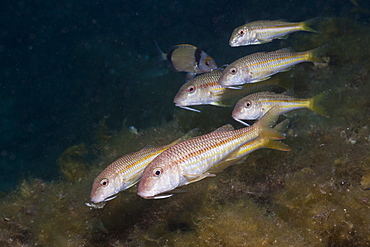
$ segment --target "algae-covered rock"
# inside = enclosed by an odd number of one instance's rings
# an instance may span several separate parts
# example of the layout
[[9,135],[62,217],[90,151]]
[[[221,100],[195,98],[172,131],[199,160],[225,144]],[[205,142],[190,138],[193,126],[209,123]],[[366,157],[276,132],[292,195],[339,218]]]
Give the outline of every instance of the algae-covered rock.
[[362,177],[361,181],[361,185],[362,189],[367,190],[369,190],[370,188],[370,171],[367,171]]
[[368,223],[370,219],[369,213],[370,205],[365,199],[369,196],[367,192],[363,190],[358,186],[347,186],[337,180],[333,179],[333,175],[329,172],[320,174],[312,169],[306,168],[301,171],[286,179],[286,184],[285,189],[278,192],[274,198],[277,205],[274,210],[277,216],[294,226],[301,229],[302,233],[314,233],[327,246],[364,246],[370,244],[370,238],[368,234],[370,227]]
[[71,147],[64,151],[60,156],[58,160],[58,164],[62,173],[66,179],[70,182],[75,182],[80,180],[86,175],[87,171],[87,162],[84,161],[84,157],[88,152],[84,144],[80,144]]
[[[224,206],[217,209],[211,214],[200,217],[197,221],[197,226],[198,242],[202,243],[206,246],[288,246],[294,243],[294,246],[311,246],[320,243],[319,239],[316,239],[314,235],[309,233],[305,234],[301,234],[299,229],[292,228],[287,222],[284,222],[257,205],[248,199],[237,202],[229,203]],[[196,242],[187,246],[195,246]]]

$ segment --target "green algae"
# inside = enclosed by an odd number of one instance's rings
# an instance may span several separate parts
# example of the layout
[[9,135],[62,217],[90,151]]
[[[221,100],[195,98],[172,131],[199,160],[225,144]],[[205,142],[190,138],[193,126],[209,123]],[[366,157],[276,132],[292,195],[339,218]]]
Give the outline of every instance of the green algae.
[[93,227],[88,208],[82,204],[78,198],[82,198],[83,191],[77,190],[81,188],[81,183],[70,184],[60,182],[46,183],[38,179],[34,179],[29,181],[23,181],[19,186],[19,190],[9,195],[6,201],[2,201],[1,206],[1,213],[4,220],[1,223],[1,229],[7,234],[0,240],[1,246],[28,246],[30,242],[35,245],[46,246],[76,246],[90,238],[91,231]]
[[87,166],[88,166],[84,159],[84,157],[87,153],[88,151],[85,146],[84,144],[81,144],[70,147],[61,154],[58,160],[58,164],[63,175],[67,180],[71,182],[75,182],[82,179],[87,172]]
[[92,145],[81,144],[71,147],[61,154],[59,164],[63,176],[59,181],[47,182],[37,179],[22,180],[17,190],[0,198],[0,246],[7,246],[225,246],[369,246],[370,210],[370,157],[369,153],[370,137],[370,103],[368,95],[370,88],[369,59],[369,28],[348,19],[328,18],[321,22],[320,35],[304,36],[305,42],[295,42],[294,49],[303,50],[329,43],[327,55],[330,59],[328,65],[318,68],[309,64],[298,66],[288,72],[291,80],[296,82],[294,88],[296,94],[302,97],[308,97],[326,90],[329,96],[322,102],[331,117],[327,119],[308,111],[300,110],[289,116],[291,123],[285,142],[293,149],[289,153],[272,150],[260,150],[252,153],[243,164],[232,166],[216,177],[183,187],[188,191],[163,200],[145,200],[136,195],[136,186],[119,194],[117,198],[108,202],[103,209],[92,209],[86,206],[94,177],[111,162],[123,155],[145,147],[168,144],[192,128],[199,127],[206,133],[231,121],[229,108],[202,107],[202,115],[177,109],[172,122],[164,122],[152,128],[138,130],[138,134],[132,133],[124,122],[121,131],[110,131],[102,119]]
[[[289,220],[291,225],[295,225],[306,232],[313,232],[328,246],[364,246],[369,244],[370,239],[368,235],[369,229],[369,216],[368,211],[370,206],[365,200],[368,196],[368,192],[361,189],[358,185],[354,186],[347,185],[347,181],[340,179],[334,179],[331,170],[324,174],[321,168],[315,169],[306,168],[285,180],[285,189],[279,192],[274,196],[278,207],[275,211],[279,217],[285,220]],[[302,188],[298,191],[297,192],[297,188]],[[320,171],[320,176],[317,175]]]

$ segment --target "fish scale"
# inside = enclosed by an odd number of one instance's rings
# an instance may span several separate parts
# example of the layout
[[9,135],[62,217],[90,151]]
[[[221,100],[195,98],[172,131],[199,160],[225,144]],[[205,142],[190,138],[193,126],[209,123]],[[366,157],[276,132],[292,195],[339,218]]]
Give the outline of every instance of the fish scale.
[[270,94],[273,96],[269,99],[263,99],[265,98],[260,99],[261,104],[266,105],[270,106],[268,107],[270,108],[274,106],[279,105],[280,109],[283,110],[285,109],[292,110],[299,108],[303,108],[307,107],[308,108],[310,104],[310,99],[301,99],[293,98],[290,96],[279,94],[274,94],[276,95]]
[[[228,157],[221,162],[211,168],[208,172],[220,172],[232,165],[238,163],[246,158],[248,154],[252,152],[262,148],[266,148],[278,150],[283,151],[291,151],[290,147],[284,143],[279,141],[269,139],[257,138],[241,146],[238,150]],[[285,120],[276,125],[273,129],[280,132],[285,132],[289,124],[289,120],[285,118]]]
[[278,21],[272,21],[268,22],[264,21],[257,21],[255,22],[254,22],[252,28],[251,25],[245,25],[246,28],[250,28],[250,30],[257,31],[258,29],[259,36],[260,38],[264,39],[275,38],[273,37],[281,34],[286,35],[290,33],[302,30],[302,23],[290,23]]
[[308,26],[308,24],[314,22],[316,18],[304,22],[295,23],[276,20],[277,21],[269,21],[267,20],[250,22],[235,29],[234,30],[229,40],[229,45],[232,47],[236,47],[246,45],[250,45],[263,44],[271,41],[275,39],[280,39],[285,37],[289,34],[295,32],[300,31],[317,32]]
[[[195,174],[190,171],[204,171],[208,169],[209,164],[212,164],[215,160],[219,160],[228,155],[223,151],[229,147],[227,146],[233,146],[237,145],[238,139],[244,135],[239,135],[231,137],[228,135],[217,135],[216,133],[210,134],[213,135],[208,138],[202,138],[195,140],[190,140],[177,146],[173,148],[178,150],[175,155],[179,155],[184,156],[173,163],[173,165],[181,165],[183,170],[188,174]],[[254,139],[256,135],[252,132],[248,138],[248,140]],[[184,150],[188,150],[188,153],[184,153]],[[198,146],[200,141],[203,145]]]
[[262,88],[273,87],[275,86],[286,87],[283,82],[283,80],[278,79],[265,81],[258,83],[249,84],[245,84],[241,90],[237,90],[226,88],[220,85],[218,81],[223,72],[223,68],[219,68],[219,69],[197,76],[191,80],[182,85],[174,98],[174,102],[176,106],[189,110],[198,111],[198,110],[188,107],[194,105],[204,105],[208,104],[218,106],[223,106],[227,105],[223,101],[233,98],[241,97],[245,95],[259,90]]
[[[311,98],[297,98],[284,94],[279,94],[272,92],[264,91],[266,92],[260,92],[249,95],[239,100],[235,106],[231,116],[236,120],[249,120],[260,119],[267,111],[273,107],[278,107],[280,110],[280,114],[283,114],[293,110],[303,108],[307,108],[313,111],[326,117],[328,116],[324,109],[318,103],[324,98],[326,94],[325,92],[317,95]],[[238,121],[242,123],[242,121]]]
[[[266,69],[270,69],[272,68],[277,71],[273,72],[275,73],[287,69],[287,65],[289,67],[294,65],[299,62],[307,61],[309,57],[307,52],[301,52],[297,53],[289,52],[281,52],[277,53],[257,53],[244,58],[246,59],[241,59],[241,62],[247,63],[246,64],[253,74],[260,73],[266,73]],[[266,74],[267,76],[271,74]]]
[[[94,181],[92,190],[90,198],[94,203],[98,203],[105,200],[111,196],[115,195],[120,191],[127,189],[135,184],[139,180],[143,170],[152,160],[162,152],[172,145],[167,145],[162,147],[152,148],[146,148],[136,152],[121,157],[117,160],[112,163],[97,176]],[[112,186],[112,190],[102,186],[101,181],[109,178],[107,186]]]
[[156,157],[165,150],[183,140],[195,135],[198,130],[196,129],[190,131],[182,137],[167,145],[163,146],[143,149],[123,156],[113,162],[100,173],[94,180],[91,192],[90,198],[92,202],[97,203],[113,199],[118,192],[125,190],[136,184],[139,180],[145,167]]
[[141,180],[138,187],[138,194],[145,198],[155,198],[156,195],[172,190],[179,186],[191,183],[212,175],[206,172],[212,167],[222,161],[244,144],[257,138],[278,139],[283,139],[284,135],[279,132],[272,129],[271,126],[275,123],[278,116],[278,109],[273,108],[258,122],[252,126],[236,130],[222,131],[217,131],[198,137],[183,141],[173,146],[166,150],[154,159],[145,169]]
[[303,52],[294,52],[287,49],[283,49],[271,52],[261,52],[248,55],[237,60],[227,66],[220,77],[219,82],[222,86],[232,88],[232,87],[248,83],[253,83],[269,79],[273,75],[288,70],[295,65],[304,62],[322,62],[322,59],[317,56],[324,49],[322,48],[315,49]]

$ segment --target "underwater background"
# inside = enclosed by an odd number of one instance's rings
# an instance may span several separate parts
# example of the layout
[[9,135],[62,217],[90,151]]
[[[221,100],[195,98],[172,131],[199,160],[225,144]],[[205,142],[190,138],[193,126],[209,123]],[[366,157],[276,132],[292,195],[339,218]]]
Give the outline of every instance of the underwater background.
[[[0,4],[0,87],[0,134],[0,246],[370,246],[370,59],[370,4],[369,0],[285,1],[258,0],[242,1],[77,1],[18,1],[2,0]],[[163,200],[145,200],[136,195],[137,185],[121,193],[101,209],[87,208],[92,182],[102,169],[122,155],[148,147],[168,144],[193,128],[199,128],[202,135],[230,122],[237,128],[243,127],[231,118],[232,107],[199,106],[201,114],[174,107],[173,98],[184,81],[184,74],[175,72],[164,62],[158,64],[155,40],[165,52],[174,44],[189,43],[200,47],[214,58],[218,65],[230,63],[242,56],[261,51],[271,51],[287,47],[300,51],[327,45],[328,63],[320,66],[304,63],[279,76],[291,86],[298,97],[311,97],[323,91],[327,91],[327,97],[321,104],[331,116],[327,119],[308,110],[298,110],[281,118],[291,120],[285,142],[293,149],[289,152],[261,150],[252,153],[244,163],[230,167],[216,176],[184,187],[188,191]],[[253,20],[271,20],[304,21],[315,17],[321,17],[314,27],[319,33],[298,32],[267,44],[232,48],[227,43],[233,29]],[[138,129],[138,136],[129,130],[131,125]]]

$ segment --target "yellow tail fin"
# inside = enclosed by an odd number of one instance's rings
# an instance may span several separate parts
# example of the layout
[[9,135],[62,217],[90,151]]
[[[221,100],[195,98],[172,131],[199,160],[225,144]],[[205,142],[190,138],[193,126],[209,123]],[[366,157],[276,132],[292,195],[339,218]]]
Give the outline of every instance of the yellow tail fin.
[[265,142],[262,147],[263,148],[273,149],[281,151],[291,151],[291,148],[287,145],[284,143],[280,141],[278,141],[267,139],[262,139],[266,141]]
[[312,28],[311,27],[312,24],[316,23],[319,19],[319,17],[315,17],[315,18],[310,19],[300,23],[302,28],[301,30],[304,31],[313,32],[318,33],[318,31],[317,31]]
[[308,51],[306,52],[307,56],[307,61],[310,61],[316,63],[324,63],[326,62],[323,58],[327,50],[327,46],[322,46]]
[[309,109],[310,109],[315,112],[319,114],[328,118],[329,118],[329,116],[323,107],[318,104],[326,97],[327,93],[328,92],[323,92],[315,96],[310,99]]

